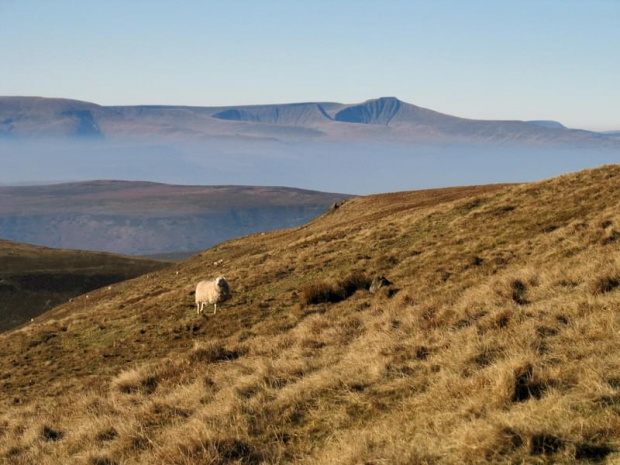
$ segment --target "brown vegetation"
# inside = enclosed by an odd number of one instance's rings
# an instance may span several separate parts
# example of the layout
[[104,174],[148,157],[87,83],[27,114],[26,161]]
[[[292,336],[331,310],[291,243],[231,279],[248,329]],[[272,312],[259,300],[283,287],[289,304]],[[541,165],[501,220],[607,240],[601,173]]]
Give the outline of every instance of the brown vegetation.
[[20,243],[0,239],[0,331],[11,329],[72,298],[90,291],[170,266],[170,263],[127,256],[88,251],[56,249]]
[[[49,312],[29,326],[0,336],[0,460],[9,464],[52,463],[124,464],[257,463],[353,464],[554,463],[616,463],[620,458],[620,359],[618,355],[620,319],[620,253],[609,231],[620,224],[620,214],[613,199],[620,197],[620,167],[612,166],[521,186],[492,186],[392,194],[355,199],[304,227],[227,242],[171,269],[120,284],[113,296],[99,291]],[[196,317],[190,293],[197,279],[210,275],[210,264],[225,259],[216,272],[226,274],[234,294],[227,308],[214,316]],[[339,301],[319,298],[317,282],[332,290],[346,288],[347,276],[385,275],[400,288],[396,295],[366,292],[362,285]]]
[[322,281],[304,286],[301,290],[301,297],[300,301],[303,306],[323,303],[334,303],[342,301],[353,295],[358,290],[363,289],[368,290],[372,281],[367,276],[359,272],[351,274],[345,278],[331,281]]

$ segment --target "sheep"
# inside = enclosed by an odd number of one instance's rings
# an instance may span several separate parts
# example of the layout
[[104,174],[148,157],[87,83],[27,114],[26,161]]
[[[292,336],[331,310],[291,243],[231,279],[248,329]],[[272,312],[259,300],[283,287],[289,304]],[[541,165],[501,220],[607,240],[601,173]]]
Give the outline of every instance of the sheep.
[[201,281],[196,285],[195,300],[197,307],[197,314],[202,313],[204,304],[214,304],[214,314],[216,314],[217,308],[217,304],[226,301],[231,297],[229,285],[224,277],[219,277],[212,281]]

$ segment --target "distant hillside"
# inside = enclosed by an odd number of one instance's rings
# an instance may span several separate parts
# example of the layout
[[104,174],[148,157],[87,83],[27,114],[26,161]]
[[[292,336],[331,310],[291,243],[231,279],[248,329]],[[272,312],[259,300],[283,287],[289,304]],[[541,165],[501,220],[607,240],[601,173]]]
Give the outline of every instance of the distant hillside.
[[460,118],[444,114],[401,101],[394,97],[385,97],[356,104],[318,102],[248,106],[204,107],[149,105],[143,106],[102,106],[74,100],[33,97],[0,97],[0,136],[15,138],[38,136],[56,136],[86,138],[113,137],[151,137],[212,139],[217,142],[221,137],[237,139],[240,144],[249,139],[272,138],[281,141],[305,140],[315,138],[325,141],[349,141],[375,139],[387,141],[394,140],[421,143],[513,143],[533,145],[568,145],[583,144],[595,147],[620,147],[618,142],[601,133],[569,129],[556,122],[490,121]]
[[[620,210],[620,166],[608,166],[530,184],[478,186],[397,193],[351,199],[305,226],[226,242],[164,270],[74,299],[35,319],[33,323],[0,336],[0,461],[9,464],[44,463],[273,464],[611,464],[620,462],[620,312]],[[198,279],[226,275],[233,295],[215,314],[196,315],[192,292]]]
[[0,187],[0,236],[8,239],[53,247],[73,248],[139,255],[184,252],[200,250],[222,241],[252,233],[296,226],[304,223],[324,212],[335,202],[350,197],[350,195],[325,193],[280,187],[216,186],[180,186],[143,182],[93,181],[89,182],[38,186]]
[[57,136],[98,137],[102,135],[97,120],[104,108],[92,103],[66,99],[50,99],[38,97],[0,97],[0,136],[35,136],[42,137]]
[[0,331],[11,329],[72,298],[96,289],[170,266],[170,263],[86,251],[53,249],[8,241],[0,239]]
[[534,120],[532,121],[527,121],[527,123],[532,124],[543,127],[553,129],[566,129],[566,127],[560,123],[556,121],[544,120]]
[[0,184],[49,184],[69,180],[110,179],[154,181],[172,184],[294,186],[320,191],[366,194],[438,187],[449,185],[470,185],[494,182],[524,182],[620,161],[620,139],[617,135],[567,128],[555,121],[524,121],[478,120],[449,115],[402,101],[394,97],[385,97],[352,104],[325,102],[207,107],[148,105],[134,106],[105,106],[71,100],[28,97],[0,97],[0,165],[8,168],[0,171]]

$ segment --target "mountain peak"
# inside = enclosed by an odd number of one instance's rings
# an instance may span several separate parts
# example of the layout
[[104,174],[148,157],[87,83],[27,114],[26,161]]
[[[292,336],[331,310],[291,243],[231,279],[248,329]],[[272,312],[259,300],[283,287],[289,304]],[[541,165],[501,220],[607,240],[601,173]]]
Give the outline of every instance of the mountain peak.
[[402,105],[401,101],[394,97],[382,97],[377,99],[369,100],[361,104],[349,106],[340,111],[336,114],[334,119],[337,121],[351,123],[372,124],[387,125],[398,112]]
[[397,103],[404,103],[396,97],[392,96],[383,96],[385,97],[381,97],[374,99],[370,99],[365,102],[382,102],[386,103],[390,102]]

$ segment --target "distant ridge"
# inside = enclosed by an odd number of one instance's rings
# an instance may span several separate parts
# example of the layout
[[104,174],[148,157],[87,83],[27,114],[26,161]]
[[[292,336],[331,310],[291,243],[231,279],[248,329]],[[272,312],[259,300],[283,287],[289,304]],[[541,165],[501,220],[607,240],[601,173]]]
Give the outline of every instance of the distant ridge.
[[328,210],[333,203],[351,197],[345,194],[329,193],[284,187],[175,185],[141,181],[98,180],[51,185],[0,187],[0,238],[52,247],[105,251],[117,253],[148,255],[165,253],[194,252],[229,239],[253,233],[301,225]]
[[402,103],[394,97],[386,97],[367,101],[362,104],[348,107],[340,111],[336,114],[334,120],[349,123],[376,124],[388,125],[401,108]]
[[535,120],[531,121],[527,121],[527,123],[547,128],[554,129],[566,129],[566,127],[562,124],[556,121],[548,120]]
[[266,106],[248,107],[230,108],[214,114],[212,116],[218,119],[233,121],[244,121],[261,123],[291,125],[295,126],[332,119],[318,103],[301,103],[299,104],[276,105]]
[[32,135],[47,136],[56,135],[80,137],[103,137],[97,121],[106,108],[95,104],[78,100],[36,97],[0,97],[0,136],[15,135]]
[[300,141],[319,138],[324,141],[349,142],[376,140],[404,143],[458,143],[513,144],[594,147],[619,147],[619,141],[616,135],[567,128],[555,121],[525,121],[479,120],[456,117],[404,102],[395,97],[383,97],[356,104],[347,104],[331,102],[311,102],[286,104],[207,107],[152,105],[129,106],[103,106],[77,100],[35,97],[0,97],[0,137],[12,139],[47,137],[78,138],[132,138],[136,140],[155,137],[181,141],[209,139],[219,143],[225,138],[228,143],[246,144],[251,141],[274,143]]

